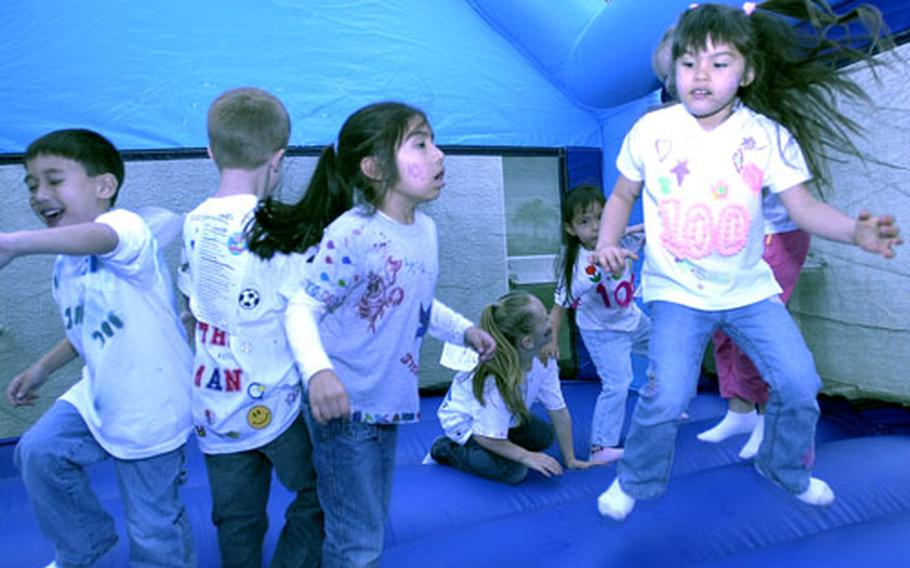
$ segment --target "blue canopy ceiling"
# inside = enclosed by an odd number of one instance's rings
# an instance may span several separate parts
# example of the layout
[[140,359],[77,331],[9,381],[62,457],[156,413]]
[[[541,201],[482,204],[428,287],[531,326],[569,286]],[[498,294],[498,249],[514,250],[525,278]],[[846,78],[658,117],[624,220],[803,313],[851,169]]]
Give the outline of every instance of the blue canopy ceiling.
[[[321,145],[332,141],[343,119],[359,106],[381,99],[403,99],[427,110],[441,144],[539,146],[600,145],[604,111],[642,97],[658,86],[650,71],[649,54],[662,32],[691,0],[348,0],[229,0],[155,0],[3,0],[0,4],[0,109],[0,153],[20,153],[30,140],[50,130],[70,126],[92,127],[108,135],[123,150],[205,146],[205,112],[211,100],[226,88],[252,84],[271,90],[285,101],[294,120],[293,145]],[[910,26],[910,1],[876,1],[894,31],[901,32]],[[840,8],[857,2],[838,2]]]

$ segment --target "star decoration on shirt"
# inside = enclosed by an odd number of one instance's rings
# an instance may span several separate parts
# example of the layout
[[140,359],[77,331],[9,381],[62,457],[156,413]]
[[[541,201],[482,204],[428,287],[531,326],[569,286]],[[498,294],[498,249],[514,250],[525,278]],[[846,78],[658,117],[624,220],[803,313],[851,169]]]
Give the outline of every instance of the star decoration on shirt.
[[690,172],[687,166],[688,160],[679,161],[675,167],[671,169],[671,172],[675,174],[677,179],[677,183],[680,187],[682,185],[685,178]]

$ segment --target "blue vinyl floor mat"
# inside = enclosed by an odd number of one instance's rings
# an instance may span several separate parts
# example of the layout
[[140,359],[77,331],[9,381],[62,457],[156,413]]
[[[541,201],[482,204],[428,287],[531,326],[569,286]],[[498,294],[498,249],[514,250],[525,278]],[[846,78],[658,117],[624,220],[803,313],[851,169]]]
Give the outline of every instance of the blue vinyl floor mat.
[[[401,427],[390,517],[387,523],[383,567],[435,567],[570,566],[575,567],[726,566],[910,566],[910,411],[896,407],[859,408],[841,400],[822,399],[814,474],[830,483],[838,499],[825,509],[804,505],[769,482],[737,454],[746,436],[737,436],[716,445],[698,441],[695,435],[716,423],[726,411],[726,403],[714,393],[702,393],[693,399],[687,420],[680,428],[668,491],[658,498],[639,502],[630,518],[620,524],[598,516],[595,499],[615,478],[615,465],[570,472],[550,480],[532,471],[521,485],[509,486],[477,478],[440,465],[420,465],[424,455],[441,430],[434,416],[441,397],[423,398],[423,423]],[[11,568],[42,566],[53,558],[53,547],[41,534],[12,459],[14,439],[0,447],[0,542],[5,552],[1,565]],[[187,505],[200,567],[219,566],[215,531],[210,519],[211,501],[202,457],[193,439],[187,446],[188,482],[181,493]],[[97,564],[101,567],[128,566],[128,551],[115,474],[110,462],[89,469],[93,487],[116,520],[121,537],[117,547]],[[591,381],[564,382],[564,393],[573,417],[576,451],[582,456],[588,445],[591,415],[599,385]],[[271,556],[291,495],[275,479],[269,508],[271,523],[265,545],[266,559]],[[634,394],[629,401],[629,416],[635,403]]]

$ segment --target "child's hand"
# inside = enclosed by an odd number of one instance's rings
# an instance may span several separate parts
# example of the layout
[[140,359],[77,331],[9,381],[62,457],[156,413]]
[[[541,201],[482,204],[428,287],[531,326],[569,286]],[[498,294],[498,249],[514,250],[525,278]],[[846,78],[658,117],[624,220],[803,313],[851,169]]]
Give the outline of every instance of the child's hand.
[[562,467],[556,459],[549,455],[541,452],[528,452],[521,463],[530,469],[537,471],[546,477],[550,477],[556,475],[561,475],[563,471]]
[[337,418],[348,419],[351,413],[349,398],[343,386],[335,373],[331,370],[326,369],[318,372],[310,379],[308,387],[311,413],[314,419],[321,424],[326,424],[331,420]]
[[539,355],[539,358],[542,364],[547,365],[550,359],[559,359],[558,339],[554,337],[552,341],[541,348]]
[[607,246],[597,249],[591,253],[589,259],[591,263],[601,266],[606,271],[615,274],[622,274],[626,267],[626,260],[630,258],[637,260],[639,256],[633,252],[616,245],[607,245]]
[[595,466],[599,464],[589,461],[573,458],[566,461],[566,467],[569,469],[587,469]]
[[893,258],[895,254],[893,247],[904,243],[899,236],[901,230],[895,223],[895,219],[891,215],[873,216],[866,210],[859,212],[853,237],[854,243],[862,249],[869,252],[880,254],[885,258]]
[[476,326],[472,326],[465,331],[464,338],[464,343],[468,345],[478,352],[480,362],[489,360],[495,352],[496,348],[496,343],[495,339],[482,329]]
[[28,405],[32,405],[38,397],[36,393],[37,389],[48,379],[48,373],[43,370],[40,365],[33,365],[15,377],[10,382],[6,390],[6,398],[8,403],[13,406]]

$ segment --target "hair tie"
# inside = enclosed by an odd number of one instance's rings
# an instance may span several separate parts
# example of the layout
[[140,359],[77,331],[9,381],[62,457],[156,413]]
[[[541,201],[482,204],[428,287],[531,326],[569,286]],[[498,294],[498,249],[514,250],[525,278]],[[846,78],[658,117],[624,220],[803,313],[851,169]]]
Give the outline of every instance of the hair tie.
[[745,14],[749,16],[753,13],[757,6],[757,2],[743,2],[742,8]]

